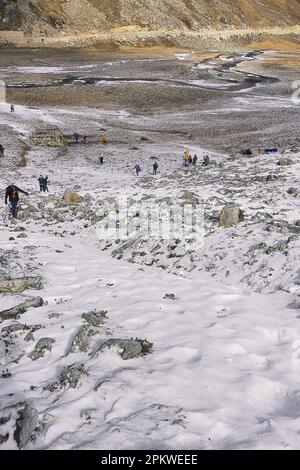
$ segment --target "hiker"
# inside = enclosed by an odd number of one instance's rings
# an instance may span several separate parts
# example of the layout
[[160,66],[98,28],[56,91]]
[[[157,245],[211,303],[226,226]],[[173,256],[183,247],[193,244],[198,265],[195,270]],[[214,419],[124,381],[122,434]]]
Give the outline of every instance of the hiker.
[[99,161],[100,165],[103,165],[104,161],[104,158],[102,153],[99,158]]
[[189,164],[190,152],[188,149],[184,152],[184,163],[185,167],[188,167]]
[[80,135],[78,132],[75,132],[73,135],[74,138],[77,145],[79,143]]
[[87,142],[87,138],[88,136],[85,132],[82,137],[83,143],[86,144]]
[[198,158],[196,154],[195,154],[193,158],[193,161],[192,162],[194,166],[196,165]]
[[108,143],[108,137],[105,135],[101,135],[100,137],[100,141],[105,145]]
[[15,108],[13,104],[11,104],[10,109],[11,112],[15,112]]
[[48,177],[47,175],[44,179],[43,184],[43,191],[45,192],[49,192],[48,185]]
[[137,164],[135,166],[136,175],[139,176],[139,173],[142,171],[140,166],[141,165]]
[[154,162],[153,167],[153,175],[157,175],[158,165],[158,163],[156,162]]
[[44,180],[44,178],[41,174],[38,179],[39,186],[40,188],[40,192],[44,191],[43,190]]
[[193,159],[191,155],[190,154],[188,162],[190,166],[191,164],[192,166],[193,160]]
[[0,158],[4,157],[4,148],[2,144],[0,144]]
[[210,160],[209,155],[208,157],[207,155],[203,157],[203,160],[202,165],[204,166],[208,166],[210,164]]
[[19,188],[13,184],[11,184],[6,188],[5,199],[5,204],[7,205],[8,200],[9,201],[11,212],[14,217],[18,216],[17,215],[17,213],[19,198],[19,192],[20,192],[28,196],[29,194],[25,191]]

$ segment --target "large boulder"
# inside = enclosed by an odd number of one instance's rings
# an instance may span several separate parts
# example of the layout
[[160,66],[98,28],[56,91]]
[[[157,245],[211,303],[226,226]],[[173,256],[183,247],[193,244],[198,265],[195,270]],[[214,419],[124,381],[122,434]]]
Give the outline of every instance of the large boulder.
[[43,305],[43,299],[40,297],[36,297],[27,300],[24,302],[10,309],[0,311],[0,320],[14,319],[20,317],[18,316],[24,313],[29,309],[32,308],[37,308]]
[[83,199],[82,198],[79,194],[72,190],[67,189],[64,194],[63,199],[69,204],[76,204],[81,203]]
[[116,339],[111,339],[103,343],[97,351],[104,351],[111,348],[117,348],[121,357],[125,360],[141,357],[151,352],[153,344],[145,340],[137,339],[139,338],[133,339]]
[[30,440],[33,436],[35,431],[38,426],[39,422],[39,417],[38,412],[30,403],[26,403],[24,408],[19,412],[19,417],[16,422],[16,428],[14,433],[14,437],[19,449],[23,449]]
[[101,310],[103,311],[99,311],[93,310],[95,311],[92,311],[85,313],[82,314],[82,318],[91,326],[96,327],[100,326],[107,318],[106,313],[107,315],[107,311]]
[[278,166],[288,166],[292,164],[294,162],[288,158],[283,158],[285,157],[281,158],[280,158],[277,163]]
[[33,361],[38,359],[42,357],[44,357],[45,351],[50,351],[52,350],[52,346],[55,341],[53,338],[41,338],[36,344],[34,349],[29,355],[29,356]]
[[219,218],[219,226],[222,227],[230,227],[235,225],[245,220],[243,211],[240,209],[238,205],[234,203],[230,203],[223,207],[223,208],[220,213]]
[[24,276],[26,277],[14,278],[12,279],[0,278],[0,293],[17,293],[15,294],[21,293],[27,289],[41,289],[43,286],[43,279],[39,276]]
[[91,336],[95,333],[92,328],[88,325],[82,325],[77,332],[72,342],[72,344],[69,352],[72,353],[83,352],[87,352],[88,348],[88,340],[90,336]]

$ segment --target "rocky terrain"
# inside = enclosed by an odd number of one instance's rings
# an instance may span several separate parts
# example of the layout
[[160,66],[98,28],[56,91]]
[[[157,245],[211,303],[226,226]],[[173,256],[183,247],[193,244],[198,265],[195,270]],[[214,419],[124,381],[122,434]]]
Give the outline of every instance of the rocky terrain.
[[111,0],[15,0],[11,1],[3,0],[0,6],[0,30],[23,32],[24,37],[0,34],[0,38],[5,43],[38,47],[90,46],[94,45],[115,47],[124,46],[163,46],[190,47],[202,50],[212,49],[225,50],[236,49],[247,44],[260,42],[265,40],[297,42],[299,38],[299,24],[300,16],[298,0],[267,0],[263,2],[256,0],[246,2],[242,0],[228,1],[216,0],[212,2],[200,1],[141,0],[137,1]]
[[[5,206],[2,211],[0,262],[0,449],[222,449],[299,448],[299,258],[300,254],[299,179],[300,168],[299,105],[291,100],[291,85],[298,73],[297,56],[290,53],[251,53],[198,57],[166,54],[161,56],[104,55],[57,54],[10,51],[1,55],[2,74],[7,84],[7,99],[15,104],[16,113],[9,113],[9,103],[0,103],[0,140],[6,148],[4,158],[0,160],[2,192],[12,180],[31,194],[22,197],[17,221],[11,218]],[[198,234],[187,223],[185,237],[146,237],[142,227],[144,215],[148,207],[172,209],[171,220],[185,207],[197,207],[201,216]],[[126,222],[120,210],[123,202],[128,203],[130,236],[103,236],[117,212],[119,229]],[[181,159],[186,148],[199,157],[196,166],[185,167]],[[40,193],[37,180],[40,174],[49,175],[49,193]],[[73,132],[88,133],[87,143],[74,144]],[[110,140],[105,147],[98,138],[105,132]],[[159,162],[158,176],[152,176],[153,161]],[[134,167],[138,162],[142,168],[141,176],[135,176]],[[279,152],[267,154],[264,149],[277,146]],[[241,150],[246,146],[252,148],[252,156]],[[209,164],[202,165],[203,156],[209,155]],[[98,164],[101,153],[105,164]]]

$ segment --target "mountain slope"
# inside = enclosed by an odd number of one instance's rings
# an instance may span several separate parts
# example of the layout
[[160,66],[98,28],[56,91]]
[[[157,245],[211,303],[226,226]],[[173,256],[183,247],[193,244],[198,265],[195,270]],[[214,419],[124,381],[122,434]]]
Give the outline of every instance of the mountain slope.
[[100,31],[108,31],[114,28],[130,26],[140,27],[152,30],[163,29],[169,29],[198,30],[202,28],[251,27],[283,26],[299,24],[300,20],[300,9],[298,0],[254,0],[245,2],[244,0],[214,0],[208,1],[200,0],[133,0],[129,2],[125,0],[12,0],[2,0],[0,7],[0,19],[1,29],[14,29],[20,27],[27,32],[31,33],[36,26],[49,31],[64,29],[71,31],[87,31],[94,28]]
[[[205,49],[209,46],[220,49],[223,45],[232,46],[249,44],[254,40],[281,35],[294,42],[298,40],[297,31],[290,29],[300,24],[300,13],[299,0],[253,0],[249,1],[239,0],[96,0],[2,0],[0,4],[0,37],[10,43],[17,43],[16,38],[6,31],[18,31],[18,45],[59,47],[72,46],[77,47],[98,44],[140,46],[164,45]],[[233,30],[234,40],[223,37],[202,42],[206,32],[219,34]],[[202,35],[202,39],[197,38],[198,34]],[[265,30],[271,27],[271,31]]]

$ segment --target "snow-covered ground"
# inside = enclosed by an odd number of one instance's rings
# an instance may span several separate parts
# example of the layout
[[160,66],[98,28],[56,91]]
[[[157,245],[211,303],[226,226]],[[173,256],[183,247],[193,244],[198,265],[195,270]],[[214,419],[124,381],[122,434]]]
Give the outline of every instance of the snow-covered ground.
[[[138,119],[147,126],[154,117],[143,118],[120,112],[70,108],[66,110],[16,107],[16,114],[9,114],[2,104],[0,121],[10,139],[8,156],[0,163],[2,189],[12,180],[30,193],[29,198],[23,198],[20,219],[15,224],[3,209],[0,233],[2,270],[12,277],[40,275],[45,283],[41,289],[1,295],[1,313],[33,297],[41,296],[43,306],[28,309],[17,319],[2,320],[0,336],[8,352],[2,360],[4,375],[0,380],[0,449],[17,448],[14,435],[18,414],[28,405],[34,410],[29,427],[32,440],[26,440],[25,449],[226,449],[299,448],[300,413],[299,232],[299,194],[288,192],[291,187],[299,188],[300,152],[232,160],[228,155],[209,151],[194,143],[188,146],[200,158],[208,152],[214,163],[210,167],[183,168],[181,158],[187,143],[173,136],[153,143],[151,131],[147,135],[148,141],[140,141],[140,133],[136,133],[137,150],[133,149],[134,129],[130,135],[122,126],[133,126]],[[169,242],[139,241],[122,249],[117,241],[102,242],[92,221],[106,200],[130,197],[138,201],[197,197],[204,208],[206,233],[203,246],[172,248]],[[66,148],[31,147],[26,153],[27,167],[16,169],[14,162],[18,157],[16,138],[26,139],[38,126],[56,124],[69,135],[83,117],[87,128],[96,134],[100,122],[105,123],[110,135],[118,132],[118,137],[104,149],[94,142]],[[123,359],[117,346],[103,347],[108,340],[134,338],[154,343],[149,353]],[[216,222],[223,205],[234,200],[245,212],[245,221],[231,228],[220,228]],[[65,188],[73,188],[85,199],[77,205],[62,203]],[[50,196],[37,192],[37,178],[41,173],[50,177]],[[104,311],[103,322],[88,327],[84,313]],[[31,356],[38,341],[45,338],[51,343],[35,361]],[[159,160],[159,175],[153,178],[151,156]],[[291,160],[292,165],[278,166],[277,161],[284,156]],[[142,165],[142,177],[134,177],[135,163]],[[104,152],[104,166],[98,165],[98,156]],[[262,105],[251,95],[253,107]],[[7,326],[22,324],[12,332]],[[81,352],[78,344],[78,332],[82,346]],[[244,106],[240,98],[235,104]],[[112,256],[117,249],[120,256]]]

